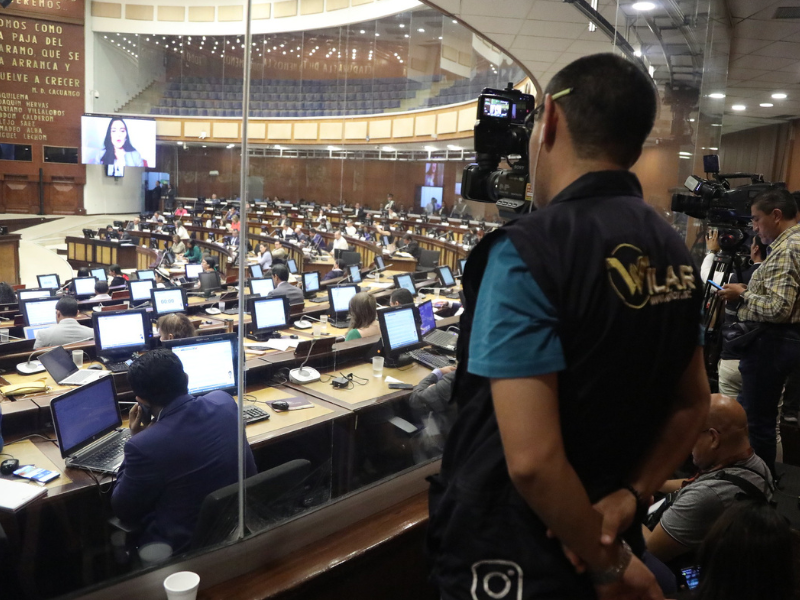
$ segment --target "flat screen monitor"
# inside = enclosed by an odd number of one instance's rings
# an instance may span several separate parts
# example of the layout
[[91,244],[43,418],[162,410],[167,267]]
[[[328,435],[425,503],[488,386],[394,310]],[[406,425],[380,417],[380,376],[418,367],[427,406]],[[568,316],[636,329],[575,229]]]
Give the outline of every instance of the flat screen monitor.
[[47,275],[38,275],[37,277],[39,288],[59,289],[60,285],[59,276],[56,274],[51,274]]
[[237,387],[237,355],[238,351],[236,334],[230,333],[166,341],[162,342],[165,347],[170,348],[179,359],[188,378],[188,390],[190,394],[196,395],[203,394],[216,390],[222,390],[234,394]]
[[37,326],[24,327],[23,330],[25,339],[35,339],[35,332],[49,327],[52,325],[41,325]]
[[93,313],[93,327],[95,335],[95,345],[98,356],[109,357],[121,356],[148,349],[148,345],[151,329],[147,312],[143,309],[128,310],[122,311],[100,312]]
[[208,272],[201,272],[199,275],[199,279],[201,291],[205,293],[222,289],[220,274],[216,271],[210,271]]
[[73,279],[73,284],[76,296],[81,297],[89,297],[95,295],[95,287],[97,280],[95,277],[82,277]]
[[185,275],[186,279],[191,280],[197,279],[200,273],[203,272],[203,268],[201,264],[186,264],[185,267]]
[[421,338],[414,307],[409,306],[386,309],[378,312],[378,318],[384,346],[388,354],[397,355],[421,342]]
[[133,302],[145,302],[151,300],[151,291],[154,287],[154,280],[145,279],[143,280],[129,281],[128,284],[131,300]]
[[290,273],[292,274],[296,274],[299,272],[298,271],[295,259],[288,259],[287,262],[287,267]]
[[384,260],[382,256],[376,255],[374,260],[375,264],[375,265],[379,270],[383,270],[386,268]]
[[450,269],[450,266],[441,266],[435,268],[437,272],[439,280],[442,286],[449,287],[455,285],[455,279]]
[[319,276],[319,271],[312,271],[310,272],[304,272],[302,278],[303,276],[303,286],[304,294],[308,295],[312,295],[319,291],[320,287]]
[[353,284],[354,285],[334,286],[328,287],[329,301],[331,308],[331,312],[337,315],[346,314],[349,312],[349,304],[352,297],[355,296],[359,289],[357,285]]
[[263,278],[259,279],[250,279],[250,290],[252,295],[256,295],[266,297],[270,292],[274,290],[274,283],[272,278]]
[[436,323],[432,305],[432,302],[429,300],[419,304],[417,308],[420,316],[420,333],[422,337],[431,331],[436,328]]
[[262,268],[260,264],[249,265],[250,274],[251,278],[255,278],[259,279],[264,277]]
[[156,120],[125,117],[125,118],[106,116],[84,115],[81,119],[81,155],[83,164],[114,165],[116,149],[125,150],[125,166],[156,168]]
[[181,288],[169,288],[165,289],[151,289],[151,299],[152,305],[156,318],[166,314],[186,311],[187,305],[186,292]]
[[411,293],[413,297],[417,297],[417,291],[413,281],[413,278],[411,274],[402,274],[400,275],[396,275],[392,278],[394,278],[395,286],[397,289],[401,288],[405,288]]
[[460,274],[463,275],[464,273],[465,268],[467,260],[468,259],[461,259],[459,260],[460,270]]
[[433,186],[421,186],[419,189],[420,204],[419,205],[423,212],[432,212],[441,209],[443,196],[443,187]]
[[359,265],[352,265],[348,267],[350,279],[354,283],[361,283],[362,279],[361,273]]
[[390,244],[389,236],[385,235],[382,235],[381,238],[382,244],[384,247],[388,247]]
[[52,289],[32,288],[30,289],[23,289],[18,291],[18,301],[21,302],[27,300],[41,298],[48,298],[52,296],[54,291]]
[[106,171],[106,175],[109,177],[123,177],[124,175],[125,166],[119,163],[105,165]]
[[137,270],[136,273],[139,280],[155,280],[155,271],[151,269],[145,270]]
[[27,300],[20,304],[26,326],[33,326],[55,324],[56,320],[55,310],[56,305],[59,300],[58,298],[46,298],[44,299]]
[[290,306],[288,298],[284,297],[277,297],[273,298],[255,298],[250,301],[249,311],[253,325],[253,334],[268,334],[281,329],[287,327],[288,323]]
[[90,275],[96,278],[100,281],[107,281],[108,277],[105,269],[103,268],[94,268],[90,270]]

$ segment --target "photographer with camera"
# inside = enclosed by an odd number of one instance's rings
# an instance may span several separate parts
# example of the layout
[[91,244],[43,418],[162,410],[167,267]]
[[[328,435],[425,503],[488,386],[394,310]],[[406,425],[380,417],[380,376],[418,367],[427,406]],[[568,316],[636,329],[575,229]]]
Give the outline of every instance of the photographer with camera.
[[749,284],[729,283],[717,295],[728,302],[741,301],[737,314],[740,321],[760,324],[758,336],[743,348],[739,368],[742,378],[742,390],[738,398],[747,413],[751,445],[774,474],[777,444],[775,426],[778,415],[778,406],[787,378],[800,362],[800,261],[800,230],[797,205],[791,193],[784,189],[772,189],[757,196],[751,206],[753,231],[769,246],[769,255],[753,275]]
[[[682,238],[643,201],[641,185],[629,170],[638,159],[656,117],[657,99],[651,79],[636,65],[610,53],[580,58],[557,73],[546,87],[543,104],[534,110],[512,92],[485,91],[478,103],[479,120],[529,114],[520,132],[497,134],[501,140],[529,133],[529,148],[522,150],[529,161],[534,203],[538,209],[486,235],[472,252],[462,280],[466,300],[458,346],[459,363],[452,393],[460,412],[445,446],[441,473],[431,484],[428,541],[433,560],[433,577],[443,599],[626,598],[663,599],[655,579],[639,558],[644,550],[641,521],[650,497],[688,455],[706,417],[710,395],[698,339],[703,286]],[[587,566],[586,574],[577,574],[566,553]],[[476,126],[478,169],[483,159]]]

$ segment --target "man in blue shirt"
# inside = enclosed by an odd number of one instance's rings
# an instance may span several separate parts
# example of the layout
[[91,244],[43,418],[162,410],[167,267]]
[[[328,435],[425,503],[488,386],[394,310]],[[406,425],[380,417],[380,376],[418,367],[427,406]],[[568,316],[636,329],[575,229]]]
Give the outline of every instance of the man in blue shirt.
[[[152,542],[162,542],[170,545],[175,555],[189,547],[202,503],[207,495],[238,480],[237,430],[239,417],[236,403],[230,395],[219,390],[197,397],[188,394],[188,378],[178,357],[170,349],[160,348],[143,355],[131,364],[128,374],[129,382],[138,402],[130,411],[129,420],[132,436],[125,446],[125,455],[112,496],[112,508],[123,523],[138,525],[141,530],[139,546]],[[257,472],[251,449],[245,442],[244,454],[246,477],[254,476]],[[152,422],[143,417],[143,406],[152,413]]]
[[[434,559],[433,577],[444,600],[482,597],[527,599],[663,598],[653,576],[638,558],[645,549],[639,519],[650,497],[688,455],[707,413],[709,393],[698,336],[703,289],[683,240],[643,201],[640,183],[630,172],[654,123],[657,99],[650,78],[634,64],[608,53],[578,59],[552,78],[530,133],[530,173],[537,210],[488,235],[472,250],[463,280],[466,301],[459,340],[459,365],[453,391],[460,413],[446,444],[440,475],[431,485],[429,547]],[[578,575],[563,551],[566,547],[587,569]]]

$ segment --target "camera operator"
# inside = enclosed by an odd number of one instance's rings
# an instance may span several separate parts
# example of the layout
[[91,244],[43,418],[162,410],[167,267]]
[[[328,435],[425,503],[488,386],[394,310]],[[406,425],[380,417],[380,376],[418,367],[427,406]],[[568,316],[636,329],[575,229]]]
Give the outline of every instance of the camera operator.
[[791,193],[783,189],[772,189],[756,197],[751,206],[753,230],[770,249],[766,259],[753,275],[748,285],[737,283],[726,284],[717,294],[728,302],[741,300],[737,318],[743,322],[763,323],[759,336],[745,347],[738,367],[742,377],[742,389],[739,399],[747,413],[751,444],[756,452],[774,473],[777,443],[775,429],[780,398],[787,378],[800,362],[800,302],[797,297],[800,286],[800,228],[797,217],[798,207]]
[[[440,477],[432,479],[428,539],[433,560],[433,578],[443,598],[567,598],[574,600],[663,597],[653,576],[638,557],[644,550],[640,516],[646,502],[689,453],[706,417],[710,395],[698,340],[702,295],[698,274],[684,242],[643,200],[641,185],[629,170],[638,159],[656,116],[657,100],[651,79],[638,66],[610,53],[580,58],[557,73],[549,83],[529,136],[530,178],[536,210],[487,235],[472,251],[462,282],[466,299],[458,347],[459,360],[453,394],[459,405],[458,418],[446,442]],[[562,545],[587,565],[589,576],[577,574],[562,550]]]

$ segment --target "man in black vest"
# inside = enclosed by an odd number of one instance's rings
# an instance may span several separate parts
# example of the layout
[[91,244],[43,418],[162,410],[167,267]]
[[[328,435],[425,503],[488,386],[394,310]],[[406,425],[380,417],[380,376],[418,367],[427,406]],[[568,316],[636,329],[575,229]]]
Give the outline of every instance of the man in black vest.
[[[458,347],[459,363],[453,394],[460,411],[445,448],[440,476],[431,484],[429,546],[434,561],[433,576],[444,600],[459,598],[527,599],[663,598],[654,578],[638,557],[644,549],[640,519],[649,498],[688,455],[705,420],[710,395],[699,342],[702,286],[683,240],[643,201],[640,183],[628,170],[637,160],[655,119],[657,98],[650,78],[632,63],[608,53],[579,59],[552,77],[530,135],[531,178],[537,210],[484,237],[470,255],[463,282],[466,301]],[[578,575],[563,549],[587,567]]]

